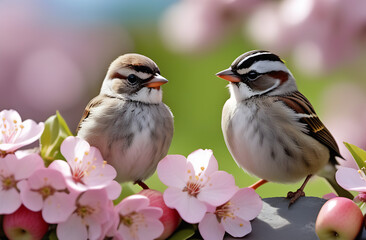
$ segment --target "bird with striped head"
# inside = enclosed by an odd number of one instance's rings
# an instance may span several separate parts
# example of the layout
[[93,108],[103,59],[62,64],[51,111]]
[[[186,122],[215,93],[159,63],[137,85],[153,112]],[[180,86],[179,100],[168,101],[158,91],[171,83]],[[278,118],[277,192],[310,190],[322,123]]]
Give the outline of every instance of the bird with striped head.
[[255,50],[247,52],[236,58],[229,68],[215,74],[221,78],[229,81],[230,98],[225,103],[222,114],[222,130],[227,147],[237,164],[249,173],[263,179],[252,187],[255,188],[268,181],[283,183],[290,183],[299,181],[305,178],[304,182],[297,191],[287,193],[291,204],[304,195],[304,188],[310,177],[316,174],[324,176],[339,195],[351,198],[351,194],[340,187],[335,180],[335,174],[337,162],[336,157],[341,157],[336,141],[320,120],[311,104],[305,96],[299,92],[294,77],[281,58],[272,52]]

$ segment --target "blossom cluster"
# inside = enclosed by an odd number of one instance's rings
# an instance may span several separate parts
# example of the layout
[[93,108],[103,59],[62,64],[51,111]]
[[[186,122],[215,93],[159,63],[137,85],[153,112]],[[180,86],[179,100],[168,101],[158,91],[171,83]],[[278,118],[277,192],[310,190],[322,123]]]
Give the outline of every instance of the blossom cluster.
[[183,220],[191,224],[199,223],[198,228],[202,237],[209,240],[223,239],[225,231],[234,237],[242,237],[251,232],[250,220],[258,216],[262,208],[262,202],[259,196],[253,189],[249,188],[239,189],[235,184],[234,177],[226,172],[218,170],[218,164],[211,150],[205,150],[199,149],[192,153],[186,158],[180,155],[169,155],[162,160],[158,165],[157,171],[160,179],[164,184],[168,186],[163,195],[165,202],[168,207],[175,208],[179,213]]
[[[103,239],[107,238],[120,239],[166,239],[175,231],[182,219],[189,224],[197,224],[201,236],[205,239],[223,239],[225,231],[235,237],[241,237],[251,232],[250,220],[257,217],[262,207],[261,197],[251,188],[238,189],[233,176],[223,171],[218,171],[218,164],[211,150],[196,150],[186,158],[180,155],[167,155],[158,165],[158,176],[168,187],[163,194],[155,190],[148,189],[124,198],[117,205],[116,199],[121,197],[122,185],[114,180],[118,172],[104,160],[99,150],[80,138],[72,135],[63,119],[57,113],[55,122],[37,123],[30,119],[23,121],[15,110],[2,110],[0,116],[0,213],[3,217],[3,230],[7,237],[14,238],[19,234],[29,231],[33,239],[42,239],[44,235],[53,232],[58,239]],[[40,148],[28,149],[24,148],[38,140],[40,140]],[[25,231],[17,231],[13,228],[21,229]]]
[[0,149],[1,153],[0,164],[0,215],[10,215],[20,209],[22,205],[34,212],[41,212],[43,220],[49,224],[57,224],[56,231],[58,239],[103,239],[108,236],[117,239],[142,239],[139,235],[149,233],[143,239],[156,239],[163,233],[163,225],[159,220],[162,214],[161,208],[150,206],[150,201],[147,197],[140,195],[134,195],[126,198],[115,207],[112,201],[119,197],[121,190],[121,185],[113,180],[116,176],[116,170],[104,161],[99,150],[91,146],[84,140],[77,137],[69,136],[61,144],[60,151],[66,160],[54,160],[47,168],[39,154],[32,151],[19,149],[39,139],[44,129],[44,123],[37,124],[32,120],[22,121],[18,113],[13,110],[5,110],[0,113]]

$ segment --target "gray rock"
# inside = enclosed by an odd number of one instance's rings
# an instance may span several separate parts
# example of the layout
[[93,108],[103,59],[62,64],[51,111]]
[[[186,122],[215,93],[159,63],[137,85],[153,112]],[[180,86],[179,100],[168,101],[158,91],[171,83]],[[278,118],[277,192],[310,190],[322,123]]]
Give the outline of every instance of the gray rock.
[[[325,199],[313,197],[301,197],[296,203],[289,207],[289,200],[282,197],[276,197],[274,198],[267,198],[263,199],[263,209],[257,218],[251,222],[252,224],[252,232],[243,238],[241,239],[249,240],[270,240],[268,239],[281,240],[313,240],[318,238],[315,232],[315,223],[319,210],[326,201]],[[225,239],[240,239],[227,236]]]

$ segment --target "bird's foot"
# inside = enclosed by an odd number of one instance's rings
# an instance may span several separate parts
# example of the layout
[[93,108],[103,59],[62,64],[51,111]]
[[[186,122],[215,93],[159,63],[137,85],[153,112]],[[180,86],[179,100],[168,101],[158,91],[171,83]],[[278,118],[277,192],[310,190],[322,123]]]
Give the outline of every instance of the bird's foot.
[[141,180],[137,180],[137,182],[136,180],[134,184],[138,184],[142,189],[148,189],[150,188],[146,185],[148,184],[146,184],[142,181]]
[[290,199],[289,207],[297,201],[300,197],[304,197],[305,195],[305,193],[301,188],[299,189],[295,192],[288,192],[286,199]]

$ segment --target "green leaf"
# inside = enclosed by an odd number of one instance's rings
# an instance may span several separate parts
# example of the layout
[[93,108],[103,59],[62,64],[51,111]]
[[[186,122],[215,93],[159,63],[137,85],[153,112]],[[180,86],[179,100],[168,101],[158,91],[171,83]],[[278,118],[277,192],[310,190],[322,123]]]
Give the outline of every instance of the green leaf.
[[183,221],[182,222],[178,228],[173,234],[173,235],[168,238],[168,240],[184,240],[188,239],[194,235],[195,233],[195,229],[194,225],[187,223]]
[[352,144],[344,142],[344,144],[350,152],[358,165],[359,169],[366,168],[366,151]]
[[365,215],[366,213],[366,203],[361,201],[360,202],[356,202],[356,203],[360,209],[363,215]]
[[55,230],[53,231],[49,234],[49,240],[58,240],[57,235]]
[[41,149],[40,153],[45,162],[47,167],[53,160],[60,159],[65,160],[60,151],[60,146],[64,139],[68,137],[73,135],[65,121],[57,110],[56,114],[48,118],[45,122],[45,128],[43,133],[40,139],[40,143]]

